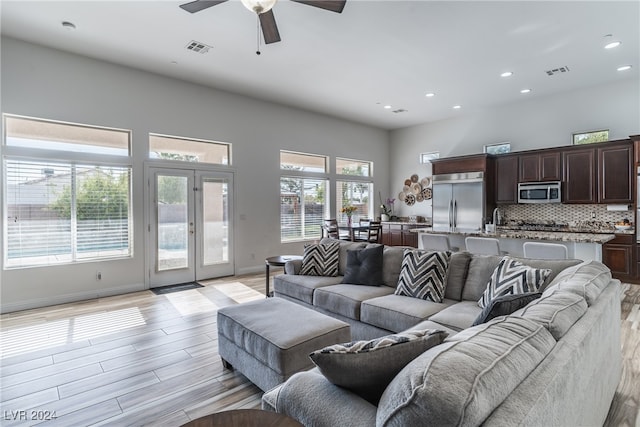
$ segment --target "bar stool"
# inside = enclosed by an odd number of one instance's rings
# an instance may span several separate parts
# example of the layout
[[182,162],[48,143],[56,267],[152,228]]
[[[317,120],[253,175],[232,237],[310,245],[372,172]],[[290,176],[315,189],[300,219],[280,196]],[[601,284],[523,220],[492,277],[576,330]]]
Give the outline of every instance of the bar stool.
[[447,235],[434,234],[426,233],[421,233],[419,241],[419,248],[424,250],[447,251],[457,251],[459,248],[451,247],[450,244],[449,239]]
[[499,240],[495,238],[473,237],[470,236],[465,238],[465,243],[467,251],[473,253],[477,254],[492,255],[503,255],[507,252],[500,251]]
[[568,251],[566,245],[552,243],[532,242],[526,242],[523,244],[524,258],[549,259],[568,259]]

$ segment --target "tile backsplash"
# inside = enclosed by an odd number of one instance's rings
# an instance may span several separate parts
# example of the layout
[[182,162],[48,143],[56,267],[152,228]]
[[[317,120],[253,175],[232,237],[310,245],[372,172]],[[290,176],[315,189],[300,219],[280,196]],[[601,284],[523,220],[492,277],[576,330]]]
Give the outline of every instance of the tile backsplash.
[[515,204],[511,205],[502,205],[498,207],[503,219],[503,224],[511,224],[519,222],[542,224],[555,222],[565,224],[569,226],[596,225],[600,227],[613,226],[614,222],[621,221],[626,218],[633,223],[634,219],[634,214],[632,210],[624,211],[607,211],[607,205],[595,204],[584,205],[582,204]]

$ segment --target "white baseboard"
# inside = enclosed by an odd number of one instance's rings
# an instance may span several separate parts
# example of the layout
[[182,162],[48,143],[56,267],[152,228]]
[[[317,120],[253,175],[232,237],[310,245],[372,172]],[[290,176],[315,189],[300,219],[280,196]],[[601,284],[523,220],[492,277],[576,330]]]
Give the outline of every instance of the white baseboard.
[[254,274],[261,273],[265,273],[265,267],[264,265],[260,265],[258,266],[252,266],[248,267],[238,268],[235,275]]
[[63,304],[111,296],[147,290],[144,283],[141,283],[111,288],[66,294],[33,299],[10,303],[0,305],[0,313],[4,314],[6,313],[44,307],[54,305]]

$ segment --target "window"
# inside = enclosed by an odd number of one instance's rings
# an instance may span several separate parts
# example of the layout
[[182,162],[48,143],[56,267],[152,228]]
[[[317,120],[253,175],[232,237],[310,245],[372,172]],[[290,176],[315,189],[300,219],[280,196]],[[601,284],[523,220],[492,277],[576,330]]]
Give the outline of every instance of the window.
[[281,242],[287,242],[320,238],[322,234],[322,225],[326,212],[327,179],[325,175],[327,167],[327,158],[323,156],[282,151],[280,156],[281,162],[280,166],[282,173],[280,180],[280,208]]
[[373,212],[373,207],[370,202],[373,191],[373,185],[370,179],[355,178],[360,177],[368,178],[372,176],[372,162],[337,158],[336,161],[336,173],[342,176],[343,180],[336,181],[336,216],[340,222],[347,222],[347,214],[341,213],[343,207],[350,206],[357,208],[352,216],[356,220],[359,218],[370,218]]
[[590,132],[576,133],[572,134],[573,145],[587,144],[608,141],[609,139],[609,130],[599,130]]
[[420,156],[420,162],[421,164],[425,164],[429,163],[433,160],[439,158],[440,153],[436,151],[437,152],[431,152],[421,153]]
[[[5,120],[5,144],[8,149],[3,161],[4,207],[7,217],[4,227],[4,268],[47,265],[132,256],[132,229],[130,219],[131,170],[129,154],[129,131],[96,128],[80,125],[50,122],[6,115]],[[110,163],[89,162],[84,158],[94,156],[100,158],[102,154],[121,155],[121,162],[117,157],[109,156]],[[43,150],[59,151],[58,160],[45,160]],[[68,157],[82,160],[61,160]]]
[[504,142],[500,143],[484,145],[484,153],[496,155],[509,153],[511,150],[510,142]]
[[222,165],[227,165],[231,164],[230,157],[231,148],[230,144],[218,142],[152,134],[149,134],[149,158],[154,159],[175,160],[191,162],[198,162]]
[[347,215],[341,212],[342,208],[348,206],[354,206],[356,209],[352,216],[356,221],[360,218],[370,218],[372,211],[371,198],[370,196],[373,192],[373,184],[369,182],[353,181],[337,181],[336,186],[337,190],[336,197],[337,210],[336,214],[339,222],[347,222]]
[[372,175],[372,171],[371,162],[362,161],[338,158],[336,160],[336,173],[343,175],[352,175],[356,176],[369,177]]

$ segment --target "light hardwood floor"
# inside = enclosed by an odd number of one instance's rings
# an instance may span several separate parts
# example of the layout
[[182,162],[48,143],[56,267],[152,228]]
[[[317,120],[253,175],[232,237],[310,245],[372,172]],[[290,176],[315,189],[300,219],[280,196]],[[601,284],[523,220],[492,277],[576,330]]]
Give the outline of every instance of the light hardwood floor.
[[[55,413],[56,418],[41,424],[66,426],[105,425],[132,425],[177,426],[210,413],[237,408],[260,408],[261,391],[240,374],[223,369],[217,350],[216,312],[218,308],[264,297],[264,274],[224,278],[204,282],[205,288],[158,296],[148,291],[2,315],[1,361],[0,425],[7,426],[40,424],[42,419]],[[625,285],[626,296],[622,303],[624,371],[606,426],[637,426],[639,422],[640,376],[640,286]]]

